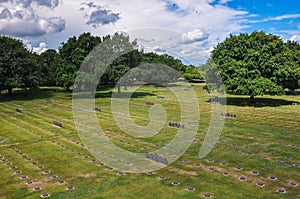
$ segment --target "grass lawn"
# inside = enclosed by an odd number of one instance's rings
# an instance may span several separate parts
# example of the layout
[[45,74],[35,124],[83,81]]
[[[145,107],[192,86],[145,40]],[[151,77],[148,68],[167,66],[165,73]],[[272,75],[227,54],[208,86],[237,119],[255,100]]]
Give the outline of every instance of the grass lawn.
[[[72,94],[63,92],[57,88],[44,88],[37,91],[32,91],[26,94],[19,93],[12,99],[6,96],[0,97],[0,198],[14,199],[21,198],[41,198],[41,194],[49,193],[50,198],[60,199],[75,198],[175,198],[204,198],[204,194],[217,198],[300,198],[300,145],[300,95],[282,96],[267,96],[257,97],[254,104],[248,104],[248,97],[227,95],[226,112],[236,114],[236,118],[226,118],[225,126],[219,140],[207,157],[201,159],[197,158],[198,153],[210,123],[211,107],[208,94],[203,90],[203,85],[194,84],[193,88],[198,96],[201,118],[199,124],[199,129],[194,141],[184,155],[167,167],[150,173],[123,173],[116,169],[110,170],[110,166],[103,163],[93,157],[79,137],[74,124],[72,110]],[[101,108],[101,112],[96,112],[99,123],[107,136],[116,145],[128,151],[141,153],[150,152],[168,144],[175,137],[177,128],[168,127],[167,121],[181,121],[179,104],[174,95],[165,87],[155,87],[150,85],[139,88],[136,93],[130,100],[130,115],[138,125],[145,125],[149,123],[149,106],[145,102],[159,103],[164,107],[167,113],[167,120],[165,125],[161,131],[152,137],[140,138],[128,135],[120,130],[113,118],[111,107],[111,89],[99,90],[96,94],[95,106]],[[60,121],[63,125],[62,129],[53,125],[53,121]],[[18,107],[23,113],[15,112]],[[163,100],[156,96],[164,96]],[[291,105],[295,101],[299,105]],[[173,185],[176,180],[179,184]]]

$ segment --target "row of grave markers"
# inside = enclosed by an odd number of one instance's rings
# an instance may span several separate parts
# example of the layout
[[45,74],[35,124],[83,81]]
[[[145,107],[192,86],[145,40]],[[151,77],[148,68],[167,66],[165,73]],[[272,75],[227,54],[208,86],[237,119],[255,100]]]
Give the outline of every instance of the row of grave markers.
[[[40,169],[44,169],[45,167],[41,165],[38,165],[38,162],[32,160],[34,159],[30,158],[20,150],[19,150],[15,148],[10,148],[27,161],[31,161],[32,166],[33,165],[37,165],[36,168],[40,170]],[[12,170],[15,170],[14,174],[18,175],[24,173],[20,170],[16,170],[17,168],[18,168],[17,166],[13,166],[13,164],[12,162],[8,162],[8,158],[7,160],[3,155],[0,155],[0,158],[1,162],[5,162],[5,166],[10,166],[11,171]],[[33,180],[29,180],[24,183],[24,184],[28,185],[32,185],[36,183],[37,182]],[[42,187],[38,186],[36,186],[31,189],[34,191],[38,191],[42,190]],[[50,194],[48,193],[44,193],[39,196],[43,198],[50,197]],[[26,175],[23,175],[18,178],[22,180],[24,179],[28,179],[30,177]],[[75,187],[70,185],[65,188],[67,190],[74,190],[75,188]],[[41,173],[44,174],[49,174],[52,172],[49,170],[45,170]],[[59,184],[64,184],[65,182],[64,180],[60,180],[56,182]],[[49,177],[51,178],[49,179],[54,179],[59,177],[55,175],[53,175]]]
[[184,129],[184,125],[176,122],[170,122],[172,121],[168,122],[168,125],[171,127],[181,128]]
[[149,152],[145,153],[145,157],[148,159],[150,159],[160,163],[168,165],[168,159],[166,158],[164,158],[154,153],[147,153]]
[[226,113],[221,113],[221,116],[226,117],[236,118],[236,114]]

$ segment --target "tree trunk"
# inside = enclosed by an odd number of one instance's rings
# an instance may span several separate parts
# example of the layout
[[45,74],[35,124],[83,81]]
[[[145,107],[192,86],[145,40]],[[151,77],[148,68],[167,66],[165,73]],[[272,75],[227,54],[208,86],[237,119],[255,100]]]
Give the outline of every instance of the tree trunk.
[[70,87],[65,87],[65,91],[68,93],[72,91],[71,90]]
[[13,88],[8,88],[8,93],[11,97],[12,94]]
[[250,95],[250,101],[251,103],[254,102],[254,95]]
[[120,83],[117,83],[118,93],[119,95],[121,92],[121,90]]

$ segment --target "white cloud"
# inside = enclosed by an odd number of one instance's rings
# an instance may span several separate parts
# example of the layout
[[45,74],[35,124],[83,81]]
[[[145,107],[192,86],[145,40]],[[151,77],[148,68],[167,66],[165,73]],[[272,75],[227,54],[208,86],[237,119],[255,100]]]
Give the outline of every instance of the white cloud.
[[293,19],[300,18],[300,14],[286,14],[282,15],[273,17],[270,17],[259,20],[254,20],[248,22],[252,23],[268,22],[271,21],[279,21],[287,19]]
[[32,48],[32,51],[38,54],[40,54],[46,51],[47,49],[47,44],[45,42],[41,42],[38,47],[36,47]]
[[220,4],[225,4],[234,0],[220,0],[219,3]]
[[298,35],[294,35],[288,40],[300,42],[300,31]]
[[58,0],[44,0],[40,1],[34,0],[16,0],[8,1],[5,0],[1,2],[0,7],[1,12],[0,17],[0,34],[9,35],[17,37],[31,37],[40,36],[45,34],[59,32],[63,30],[65,26],[65,21],[60,17],[43,17],[37,14],[37,9],[42,6],[47,8],[50,10],[58,5]]
[[300,16],[300,14],[287,14],[283,15],[274,17],[268,18],[268,20],[273,20],[278,21],[286,19],[292,19],[299,18]]
[[[141,49],[142,49],[146,52],[157,52],[158,54],[162,54],[166,53],[180,59],[185,61],[186,64],[198,64],[205,61],[209,56],[210,49],[207,45],[210,43],[205,40],[197,41],[193,40],[193,41],[186,42],[186,37],[183,41],[183,34],[173,31],[165,29],[148,28],[146,29],[142,29],[129,32],[129,35],[132,39],[136,37]],[[192,32],[198,32],[197,31],[190,31]]]
[[113,24],[119,20],[120,18],[119,13],[115,13],[112,11],[94,3],[95,2],[85,2],[81,4],[80,11],[82,11],[83,12],[85,17],[89,17],[88,18],[87,24],[92,26],[96,28],[97,27],[102,25]]
[[[214,6],[208,3],[212,1],[202,0],[192,0],[188,1],[174,0],[160,1],[162,0],[132,0],[129,4],[127,0],[110,1],[108,0],[102,0],[100,6],[107,8],[106,9],[111,10],[115,13],[120,13],[120,19],[114,24],[112,24],[103,26],[91,31],[99,34],[116,32],[117,30],[127,31],[152,27],[172,30],[178,33],[184,38],[183,42],[177,42],[173,50],[180,54],[184,55],[186,59],[190,59],[194,64],[198,64],[197,57],[200,58],[207,55],[207,53],[211,47],[227,37],[229,33],[237,33],[242,31],[246,26],[243,25],[246,16],[248,18],[248,12],[233,9],[219,4]],[[154,46],[152,50],[159,49],[159,52],[163,52],[171,47],[173,43],[169,41],[167,42],[159,42]],[[198,44],[193,44],[195,42]]]
[[208,39],[209,35],[209,34],[204,31],[200,29],[195,29],[195,30],[185,33],[182,35],[182,39],[184,43],[190,43],[202,41]]
[[[36,46],[41,42],[46,41],[50,48],[57,48],[61,42],[65,42],[69,37],[78,35],[84,32],[90,32],[95,35],[103,36],[108,34],[112,34],[118,31],[128,31],[147,28],[158,28],[171,30],[180,36],[176,39],[162,41],[161,38],[165,38],[164,35],[159,35],[160,39],[156,37],[152,48],[162,52],[169,50],[176,54],[197,65],[203,56],[208,56],[210,49],[225,38],[231,33],[238,33],[248,26],[244,25],[251,16],[247,11],[236,10],[225,5],[228,0],[191,0],[187,1],[177,0],[112,0],[66,0],[62,1],[54,0],[43,0],[39,2],[38,0],[23,0],[30,3],[28,8],[21,4],[8,8],[15,16],[11,19],[6,18],[3,24],[0,19],[0,33],[4,33],[25,38],[25,36],[30,36],[30,43]],[[19,11],[23,19],[15,17]],[[142,42],[140,46],[146,46]],[[186,40],[182,40],[185,35]],[[19,0],[13,0],[14,3]]]
[[296,29],[290,30],[282,30],[278,31],[278,35],[282,35],[282,37],[285,41],[289,40],[294,41],[298,41],[300,44],[300,27],[299,25]]

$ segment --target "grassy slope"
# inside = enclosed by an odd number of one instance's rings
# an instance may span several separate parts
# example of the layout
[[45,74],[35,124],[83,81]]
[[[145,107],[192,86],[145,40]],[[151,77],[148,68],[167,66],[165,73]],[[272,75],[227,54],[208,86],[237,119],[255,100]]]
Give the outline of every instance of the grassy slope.
[[[300,96],[281,96],[277,97],[265,96],[260,98],[254,106],[247,106],[247,98],[232,96],[228,96],[227,112],[237,114],[235,119],[228,118],[222,136],[214,149],[205,159],[196,159],[202,141],[209,123],[210,111],[208,96],[203,90],[201,86],[194,86],[199,98],[201,114],[200,128],[195,142],[191,146],[186,154],[170,166],[156,172],[152,175],[142,174],[126,174],[120,177],[117,170],[109,171],[107,166],[99,166],[99,161],[91,163],[92,158],[88,151],[82,146],[74,126],[71,109],[71,95],[61,92],[55,92],[48,90],[30,94],[25,97],[20,96],[15,100],[4,100],[0,102],[0,152],[5,158],[0,159],[0,198],[38,198],[41,193],[50,193],[52,198],[195,198],[200,197],[205,193],[210,193],[216,198],[300,198],[300,186],[296,187],[289,186],[288,182],[292,181],[300,183],[299,168],[293,167],[293,163],[299,163],[300,141],[300,106],[290,106],[292,101],[300,102]],[[140,139],[125,136],[111,119],[109,91],[99,91],[96,106],[101,107],[103,111],[97,114],[101,125],[107,134],[119,140],[111,140],[117,145],[133,152],[144,152],[144,145],[152,150],[158,148],[154,144],[162,145],[168,143],[176,133],[173,128],[165,127],[161,133],[146,139]],[[168,120],[176,121],[179,117],[177,101],[167,101],[173,97],[165,88],[148,86],[140,89],[144,95],[130,99],[131,113],[137,123],[145,125],[148,121],[148,107],[144,105],[145,101],[157,102],[156,95],[162,95],[168,99],[159,101],[166,109],[168,113]],[[52,126],[53,119],[63,122],[63,129]],[[283,188],[287,189],[287,194],[276,193],[277,188]],[[36,165],[32,165],[33,160],[46,168],[37,170]],[[265,182],[266,186],[262,188],[254,184],[259,181]],[[34,185],[24,185],[27,180],[35,180]],[[64,189],[70,185],[75,186],[75,190],[68,191]],[[36,186],[40,186],[43,190],[37,192],[31,189]],[[6,162],[11,162],[18,169],[11,169]],[[65,184],[59,186],[56,182],[61,179],[65,180]],[[278,177],[276,181],[268,180],[269,175]],[[244,183],[237,179],[244,175],[247,179]],[[167,180],[158,180],[159,175],[167,176]],[[14,112],[16,108],[23,109],[23,114]],[[196,190],[189,192],[184,189],[191,186]],[[221,174],[225,171],[230,172],[230,176],[226,177]],[[179,181],[180,185],[176,186],[172,185],[171,181]],[[252,175],[251,171],[259,171],[259,176]],[[13,174],[16,170],[23,171],[21,175]],[[45,170],[51,170],[51,174],[41,174]],[[197,162],[202,163],[201,168],[193,165]],[[21,156],[25,155],[33,159],[29,161]],[[28,179],[18,179],[23,175],[28,175]],[[50,179],[50,175],[57,175],[58,179]],[[215,171],[208,171],[209,166],[215,167]],[[242,166],[243,170],[236,170],[235,166]],[[221,166],[220,162],[226,162],[228,166]],[[45,98],[50,98],[50,102],[46,103]],[[120,138],[127,142],[119,142]],[[88,159],[82,157],[89,154]],[[182,160],[190,160],[183,164]]]

